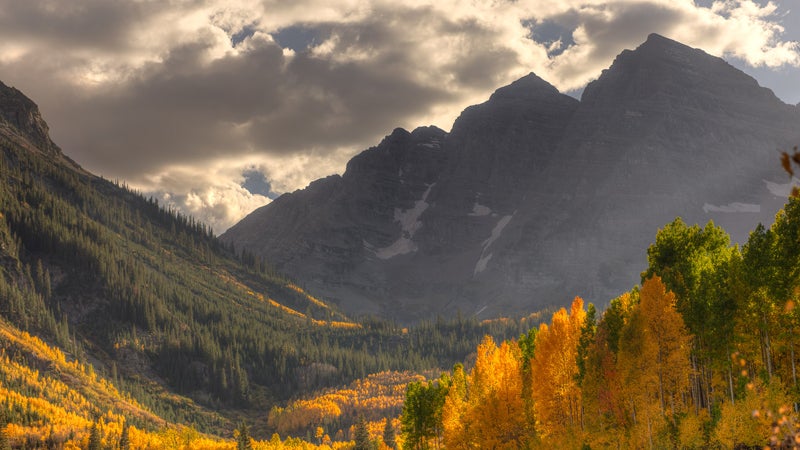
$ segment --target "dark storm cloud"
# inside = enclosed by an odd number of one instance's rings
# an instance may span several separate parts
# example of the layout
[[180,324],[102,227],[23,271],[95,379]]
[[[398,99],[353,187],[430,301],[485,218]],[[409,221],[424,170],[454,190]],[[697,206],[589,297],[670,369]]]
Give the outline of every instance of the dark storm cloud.
[[364,139],[389,130],[405,116],[417,113],[443,98],[444,94],[409,80],[400,72],[386,70],[383,64],[332,64],[306,53],[287,58],[275,43],[264,40],[250,43],[248,51],[205,62],[208,43],[200,41],[172,49],[162,63],[147,66],[129,82],[117,85],[103,92],[64,98],[53,110],[59,118],[61,144],[71,149],[78,160],[91,161],[95,167],[120,173],[120,160],[125,160],[121,175],[130,176],[168,164],[178,164],[187,160],[219,158],[236,153],[258,151],[278,155],[320,147],[320,142],[329,147],[357,145]]
[[[473,21],[450,21],[425,7],[398,12],[388,27],[384,16],[375,16],[356,24],[319,24],[315,27],[334,38],[328,56],[308,51],[287,55],[279,45],[263,35],[253,35],[238,44],[236,52],[208,61],[208,54],[217,43],[213,35],[199,33],[194,40],[169,49],[158,62],[147,63],[112,85],[99,88],[67,89],[57,104],[47,106],[59,122],[55,125],[60,143],[78,160],[88,162],[92,168],[124,177],[131,177],[169,165],[256,152],[275,155],[316,152],[350,146],[356,150],[400,124],[442,102],[455,100],[450,88],[495,88],[498,68],[517,65],[516,55],[506,48],[492,49],[491,32]],[[444,68],[455,75],[451,86],[421,82],[417,74],[420,69],[415,53],[418,43],[411,29],[396,26],[400,22],[429,27],[453,35],[469,35],[462,44],[465,53]],[[339,60],[338,55],[363,53],[369,57]],[[117,24],[122,14],[102,13]],[[306,27],[304,37],[321,34]],[[47,71],[47,67],[31,67],[25,71]],[[106,37],[106,28],[101,28],[96,35]]]
[[0,27],[3,35],[12,36],[21,40],[59,47],[84,48],[98,50],[112,51],[129,46],[131,37],[142,20],[170,9],[167,2],[127,2],[100,0],[62,1],[38,1],[0,0]]
[[386,70],[386,66],[379,63],[367,65],[351,62],[340,64],[331,64],[307,54],[300,54],[288,64],[286,71],[287,79],[285,101],[279,114],[265,114],[256,116],[248,132],[255,142],[273,146],[284,151],[296,151],[306,149],[322,141],[332,146],[354,145],[366,135],[373,135],[375,129],[384,132],[393,128],[398,122],[447,98],[446,92],[430,87],[421,85],[407,78],[402,72]]

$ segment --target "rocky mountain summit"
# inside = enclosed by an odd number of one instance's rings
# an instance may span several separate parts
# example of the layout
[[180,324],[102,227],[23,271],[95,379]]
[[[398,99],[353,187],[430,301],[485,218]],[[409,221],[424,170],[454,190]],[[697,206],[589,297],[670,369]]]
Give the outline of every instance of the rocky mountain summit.
[[800,143],[800,112],[721,59],[655,34],[635,50],[625,50],[584,92],[580,101],[562,94],[533,73],[495,92],[486,103],[466,108],[448,134],[438,129],[396,130],[379,145],[365,151],[349,162],[345,175],[318,180],[305,189],[285,195],[252,213],[222,236],[225,241],[254,252],[351,313],[376,313],[404,321],[457,312],[490,316],[533,311],[547,306],[562,305],[577,295],[602,305],[639,282],[637,274],[646,267],[646,251],[658,228],[680,216],[687,222],[702,224],[714,219],[741,242],[758,222],[770,223],[784,201],[786,175],[779,170],[779,151]]
[[82,168],[71,159],[62,153],[61,149],[51,140],[49,133],[49,127],[43,118],[37,104],[16,88],[7,86],[0,80],[0,141],[6,140],[13,141],[13,145],[18,145],[31,151],[43,154],[48,158],[58,160],[74,170],[84,172]]
[[4,83],[0,82],[0,126],[18,133],[23,133],[26,138],[42,148],[49,149],[55,149],[56,147],[49,136],[49,127],[43,119],[37,105],[20,91],[12,87],[8,87]]

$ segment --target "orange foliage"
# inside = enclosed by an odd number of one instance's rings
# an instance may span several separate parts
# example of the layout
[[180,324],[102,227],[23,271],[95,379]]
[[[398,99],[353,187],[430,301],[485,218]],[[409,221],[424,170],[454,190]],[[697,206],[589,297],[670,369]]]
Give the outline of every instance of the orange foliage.
[[[69,361],[61,351],[48,345],[36,337],[0,321],[0,414],[11,420],[4,431],[12,447],[82,449],[88,448],[91,427],[96,424],[103,448],[116,448],[128,419],[133,418],[159,431],[148,431],[127,425],[131,448],[146,449],[234,450],[237,446],[234,441],[206,436],[189,427],[169,424],[145,409],[127,395],[120,392],[108,381],[96,375],[92,366],[75,361]],[[339,450],[353,446],[351,442],[332,443],[328,437],[319,446],[293,438],[282,440],[276,436],[268,441],[253,441],[253,448],[268,450],[299,449]],[[49,376],[25,365],[23,361],[35,361],[37,366],[48,367]],[[393,378],[390,373],[383,378],[379,374],[372,383]],[[19,414],[25,417],[23,421],[14,421]],[[374,427],[380,433],[384,422]],[[104,413],[99,405],[110,405]],[[9,354],[21,356],[12,358]]]
[[586,315],[583,306],[583,300],[577,297],[573,301],[569,315],[563,307],[553,315],[551,327],[542,324],[536,337],[535,360],[531,373],[532,379],[532,392],[536,410],[538,430],[543,438],[577,433],[580,429],[582,417],[581,404],[581,392],[578,385],[577,349],[581,331]]
[[498,348],[491,338],[486,338],[478,349],[478,356],[473,370],[468,379],[470,392],[469,397],[470,409],[467,416],[479,448],[511,449],[522,448],[525,437],[523,435],[526,429],[521,376],[522,371],[521,350],[515,342],[503,342]]
[[289,283],[286,287],[305,296],[308,301],[313,304],[319,307],[326,309],[330,309],[329,305],[328,305],[320,300],[304,291],[304,290],[295,284]]
[[397,417],[401,411],[407,386],[409,382],[423,381],[426,377],[408,372],[381,372],[356,381],[344,388],[327,390],[312,398],[294,401],[285,408],[275,407],[269,412],[268,424],[282,435],[291,434],[305,434],[306,430],[314,430],[318,426],[325,427],[332,424],[340,423],[344,420],[352,422],[359,414],[363,414],[368,421],[368,426],[372,432],[374,427],[376,436],[380,436],[386,417]]

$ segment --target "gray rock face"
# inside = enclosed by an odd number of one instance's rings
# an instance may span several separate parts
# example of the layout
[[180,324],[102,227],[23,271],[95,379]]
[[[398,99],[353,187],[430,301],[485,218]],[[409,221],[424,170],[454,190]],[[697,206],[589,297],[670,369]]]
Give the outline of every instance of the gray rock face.
[[20,91],[12,87],[8,87],[0,81],[0,122],[7,127],[11,127],[13,131],[22,133],[24,137],[42,149],[60,153],[56,146],[49,137],[49,127],[43,119],[37,105]]
[[426,208],[425,198],[440,175],[445,161],[445,155],[442,145],[447,133],[435,127],[423,127],[410,132],[397,128],[377,146],[363,152],[350,161],[343,176],[332,176],[313,182],[305,189],[283,195],[271,203],[253,212],[223,235],[223,240],[233,242],[238,249],[246,248],[262,255],[278,269],[293,276],[340,302],[346,310],[380,314],[380,309],[373,299],[385,297],[394,269],[391,259],[403,257],[417,251],[414,236],[419,227],[419,217]]
[[800,143],[800,113],[723,60],[654,34],[639,49],[623,52],[600,77],[586,88],[579,103],[532,74],[496,91],[486,103],[465,109],[448,135],[439,129],[396,130],[379,145],[353,158],[342,177],[328,177],[257,210],[222,236],[224,240],[262,255],[278,269],[305,282],[308,288],[338,303],[349,313],[377,313],[407,322],[436,313],[461,313],[489,316],[533,311],[548,306],[565,304],[576,295],[602,305],[639,282],[639,273],[646,268],[646,251],[658,228],[680,215],[689,223],[717,222],[742,243],[758,222],[770,223],[785,199],[778,195],[782,184],[789,181],[779,168],[778,151]]

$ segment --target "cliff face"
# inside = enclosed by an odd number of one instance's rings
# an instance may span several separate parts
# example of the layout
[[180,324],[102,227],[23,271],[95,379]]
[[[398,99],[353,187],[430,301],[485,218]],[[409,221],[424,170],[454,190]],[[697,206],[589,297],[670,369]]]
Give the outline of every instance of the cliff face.
[[659,227],[681,215],[688,223],[718,222],[742,242],[758,222],[770,223],[781,203],[776,183],[788,182],[778,167],[778,151],[800,142],[800,115],[797,107],[786,105],[751,78],[718,58],[654,34],[638,48],[624,51],[598,79],[588,85],[579,103],[532,74],[496,91],[487,102],[465,109],[450,132],[396,131],[378,146],[354,157],[343,177],[326,179],[259,209],[223,235],[224,240],[254,251],[350,312],[374,312],[405,320],[458,311],[496,316],[564,304],[577,294],[600,305],[639,282],[637,275],[646,266],[646,249]]
[[24,137],[42,149],[61,153],[49,137],[49,129],[42,117],[37,105],[20,91],[12,87],[8,87],[0,81],[0,124],[7,132],[15,134],[22,133]]

